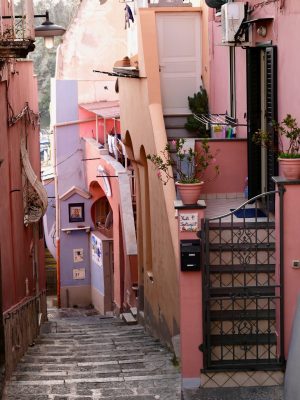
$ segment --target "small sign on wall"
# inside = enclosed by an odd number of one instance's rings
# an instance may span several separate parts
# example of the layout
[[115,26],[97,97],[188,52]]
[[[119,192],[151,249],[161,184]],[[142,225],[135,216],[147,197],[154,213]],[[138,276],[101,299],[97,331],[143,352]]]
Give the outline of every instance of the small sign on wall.
[[84,260],[83,255],[83,249],[73,249],[73,262],[76,263],[82,262]]
[[85,268],[76,268],[78,269],[73,269],[73,280],[84,280],[85,278]]
[[180,232],[197,232],[199,228],[198,223],[198,214],[196,213],[181,213],[180,215],[179,224],[180,228]]
[[101,267],[103,266],[103,255],[102,242],[97,236],[92,234],[91,237],[91,246],[92,258],[93,262],[94,262]]

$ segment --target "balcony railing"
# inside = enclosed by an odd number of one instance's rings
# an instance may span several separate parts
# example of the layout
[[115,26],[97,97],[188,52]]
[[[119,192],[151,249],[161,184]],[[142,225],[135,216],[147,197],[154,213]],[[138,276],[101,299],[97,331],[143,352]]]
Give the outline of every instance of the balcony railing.
[[18,5],[17,16],[15,13],[15,8],[14,1],[10,1],[2,2],[0,6],[0,59],[26,57],[28,53],[34,49],[34,13],[32,0],[22,0]]

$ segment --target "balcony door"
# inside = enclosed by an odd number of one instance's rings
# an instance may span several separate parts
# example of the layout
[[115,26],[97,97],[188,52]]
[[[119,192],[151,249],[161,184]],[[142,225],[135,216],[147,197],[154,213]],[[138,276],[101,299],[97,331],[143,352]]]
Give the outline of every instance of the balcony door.
[[157,13],[157,29],[160,77],[163,109],[165,115],[187,114],[190,113],[188,105],[188,97],[199,91],[201,83],[201,47],[200,14],[196,12],[188,12],[184,13]]
[[248,174],[249,198],[253,197],[263,192],[274,190],[275,186],[272,177],[278,175],[278,165],[276,155],[272,149],[267,150],[256,145],[252,140],[254,133],[260,129],[268,132],[276,147],[276,143],[277,139],[274,131],[273,122],[277,120],[277,47],[268,47],[247,48],[247,98],[248,120]]

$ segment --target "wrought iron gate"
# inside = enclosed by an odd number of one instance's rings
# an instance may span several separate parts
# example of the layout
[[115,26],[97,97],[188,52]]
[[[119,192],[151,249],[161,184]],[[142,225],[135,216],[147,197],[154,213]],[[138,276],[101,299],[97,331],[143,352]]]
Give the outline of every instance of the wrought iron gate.
[[[283,350],[283,275],[282,271],[283,249],[280,247],[280,271],[276,271],[275,248],[275,223],[274,216],[270,212],[270,198],[276,193],[280,193],[280,213],[282,217],[282,202],[283,192],[272,191],[255,197],[242,205],[237,209],[225,215],[205,220],[202,228],[203,264],[203,290],[204,342],[200,347],[204,354],[204,370],[276,369],[282,366],[284,358],[281,354]],[[281,245],[283,239],[281,231]]]

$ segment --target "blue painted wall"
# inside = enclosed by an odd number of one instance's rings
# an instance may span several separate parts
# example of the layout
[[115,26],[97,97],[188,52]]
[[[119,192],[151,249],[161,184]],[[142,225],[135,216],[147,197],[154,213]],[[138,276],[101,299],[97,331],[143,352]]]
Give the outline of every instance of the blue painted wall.
[[[91,201],[84,198],[75,193],[73,196],[66,200],[60,200],[60,236],[61,256],[60,260],[61,276],[61,286],[73,286],[90,285],[91,279],[89,248],[89,234],[84,231],[73,231],[69,234],[61,230],[69,227],[88,226],[92,226],[92,222],[90,213]],[[73,124],[66,126],[56,126],[56,155],[58,182],[58,196],[60,197],[65,194],[68,190],[74,186],[87,191],[85,180],[84,165],[82,161],[83,155],[83,145],[79,135],[79,124]],[[51,85],[52,94],[51,95],[53,109],[52,112],[52,120],[57,124],[78,120],[78,89],[76,81],[60,80],[52,80]],[[85,220],[82,222],[69,222],[69,203],[84,203],[85,213]],[[84,280],[73,280],[73,268],[85,268],[86,275]],[[84,259],[81,263],[74,263],[73,256],[73,249],[83,249]]]

